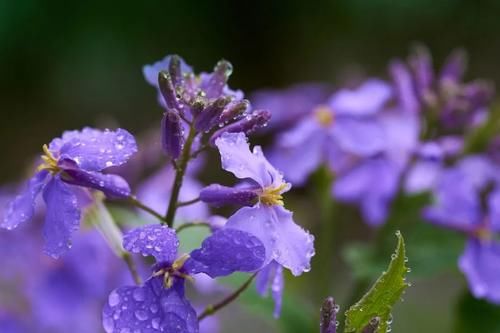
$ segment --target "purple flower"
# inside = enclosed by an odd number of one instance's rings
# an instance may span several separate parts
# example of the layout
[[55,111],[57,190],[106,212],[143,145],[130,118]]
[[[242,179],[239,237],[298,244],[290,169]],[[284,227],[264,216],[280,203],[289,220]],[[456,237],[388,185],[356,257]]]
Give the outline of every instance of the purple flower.
[[292,86],[284,90],[266,90],[258,91],[252,95],[251,100],[253,105],[259,109],[263,109],[272,110],[272,118],[266,130],[270,130],[285,129],[296,124],[303,118],[308,116],[317,106],[325,103],[333,91],[332,87],[325,84],[317,83],[305,83]]
[[119,176],[100,173],[103,169],[124,164],[137,149],[135,140],[131,134],[121,128],[115,131],[101,131],[85,127],[82,131],[66,131],[61,138],[54,139],[48,146],[44,145],[44,154],[42,158],[42,163],[38,168],[36,173],[26,185],[24,190],[10,204],[1,226],[10,230],[31,219],[34,215],[35,201],[39,193],[43,190],[43,196],[46,206],[45,224],[43,233],[46,241],[45,252],[55,258],[59,257],[71,247],[71,234],[79,228],[81,210],[90,200],[85,188],[100,190],[107,196],[111,198],[124,198],[130,195],[130,188],[126,181]]
[[[208,239],[215,238],[217,234],[222,232],[226,233],[238,230],[253,235],[265,245],[265,260],[263,264],[267,265],[274,260],[280,265],[290,270],[296,276],[310,269],[310,260],[314,253],[313,241],[314,237],[293,222],[292,213],[283,207],[283,193],[290,189],[290,185],[284,181],[282,174],[275,169],[265,158],[259,145],[255,147],[251,152],[246,137],[243,133],[226,133],[216,140],[216,144],[220,152],[223,168],[243,180],[247,181],[247,185],[235,188],[234,194],[238,198],[242,189],[254,192],[257,196],[257,202],[253,206],[241,208],[229,218],[225,226]],[[216,188],[210,188],[210,193],[205,198],[212,196],[220,200],[221,196]],[[227,196],[224,188],[224,195],[228,203],[234,203],[239,201]]]
[[[401,177],[410,159],[412,153],[418,143],[419,124],[415,114],[402,112],[398,109],[384,110],[379,116],[379,123],[387,141],[383,150],[376,155],[360,158],[352,154],[340,154],[338,158],[331,161],[330,166],[335,172],[336,178],[332,186],[332,195],[340,201],[357,204],[360,208],[365,221],[374,226],[378,226],[385,222],[388,215],[391,202],[398,192]],[[377,186],[372,182],[377,179]]]
[[156,260],[151,277],[142,286],[129,286],[121,287],[112,291],[103,310],[103,326],[107,333],[123,332],[123,329],[140,330],[151,332],[182,333],[195,333],[199,331],[196,311],[185,296],[184,283],[192,274],[205,273],[214,276],[229,274],[235,271],[252,271],[257,269],[261,266],[264,259],[264,247],[255,237],[243,232],[236,230],[232,233],[215,233],[212,239],[206,239],[199,250],[195,250],[189,255],[177,257],[179,242],[174,230],[162,225],[149,225],[132,230],[124,236],[123,245],[128,251],[146,256],[153,256]]
[[435,203],[424,210],[424,217],[435,224],[461,232],[468,236],[468,240],[465,250],[459,260],[459,267],[466,276],[472,293],[479,298],[483,298],[500,305],[500,284],[497,279],[500,270],[494,263],[500,260],[500,244],[495,237],[500,230],[500,192],[498,170],[489,160],[481,156],[471,156],[462,160],[455,166],[442,172],[435,189]]
[[309,110],[309,114],[294,127],[278,136],[270,156],[271,162],[284,172],[293,184],[303,184],[309,175],[325,162],[338,163],[340,152],[347,152],[361,157],[370,156],[383,150],[387,141],[384,131],[378,120],[378,115],[392,96],[391,87],[382,81],[373,79],[367,81],[355,90],[340,90],[331,97],[326,104],[319,104]]
[[270,117],[269,112],[261,110],[251,111],[250,103],[243,99],[242,91],[233,91],[228,87],[227,82],[232,72],[232,65],[224,60],[219,61],[214,68],[212,73],[203,73],[195,75],[191,67],[186,64],[179,56],[168,56],[152,65],[146,65],[143,69],[144,76],[149,83],[157,88],[160,104],[166,109],[162,121],[162,145],[165,152],[175,159],[179,157],[185,138],[185,128],[193,127],[199,133],[214,134],[212,142],[225,131],[231,132],[242,131],[249,133],[266,124]]
[[456,50],[451,53],[439,73],[434,72],[431,55],[425,47],[421,46],[416,48],[409,58],[409,66],[398,60],[391,62],[390,71],[394,79],[396,91],[401,103],[408,111],[416,111],[425,109],[438,114],[439,122],[446,130],[467,128],[478,125],[485,120],[488,106],[493,99],[494,89],[491,83],[483,80],[477,80],[466,83],[462,82],[466,67],[466,53],[462,50]]

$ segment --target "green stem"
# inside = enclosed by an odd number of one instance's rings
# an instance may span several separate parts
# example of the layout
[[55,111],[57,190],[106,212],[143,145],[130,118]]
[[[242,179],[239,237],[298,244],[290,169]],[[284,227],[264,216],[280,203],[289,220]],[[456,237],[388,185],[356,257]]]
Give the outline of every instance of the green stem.
[[191,205],[196,203],[200,201],[200,198],[196,198],[191,200],[183,202],[178,202],[177,205],[178,209],[180,207]]
[[210,228],[210,224],[209,223],[201,222],[192,222],[190,223],[185,223],[176,228],[176,233],[178,233],[185,229],[193,227],[196,227],[201,226]]
[[136,266],[130,254],[126,252],[123,252],[122,257],[126,264],[129,270],[134,281],[137,285],[139,285],[143,282],[139,274]]
[[187,165],[190,159],[191,146],[196,135],[196,132],[193,125],[192,127],[191,125],[188,136],[184,145],[182,153],[180,159],[177,164],[176,170],[176,174],[172,189],[169,203],[167,212],[164,219],[163,223],[167,224],[167,226],[172,227],[173,225],[176,212],[178,206],[177,204],[179,195]]
[[150,214],[160,220],[162,223],[165,222],[164,218],[161,214],[157,212],[153,209],[141,202],[136,198],[131,196],[127,200],[127,202],[140,209]]
[[207,306],[203,312],[198,316],[198,321],[202,320],[208,316],[212,315],[219,310],[224,307],[228,305],[238,298],[250,285],[255,277],[256,277],[257,273],[253,273],[247,280],[247,281],[231,294],[218,303],[211,305]]

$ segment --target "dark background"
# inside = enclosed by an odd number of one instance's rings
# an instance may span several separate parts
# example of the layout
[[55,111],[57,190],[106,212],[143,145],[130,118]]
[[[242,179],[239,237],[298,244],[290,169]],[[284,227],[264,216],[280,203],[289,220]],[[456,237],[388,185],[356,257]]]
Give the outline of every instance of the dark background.
[[469,51],[471,62],[469,77],[480,76],[498,80],[500,76],[499,60],[500,1],[405,0],[281,1],[81,1],[2,0],[0,4],[0,105],[2,117],[0,128],[3,161],[0,165],[0,183],[19,178],[25,164],[41,150],[41,145],[67,129],[79,128],[85,125],[118,124],[135,133],[158,122],[160,115],[153,89],[143,81],[141,66],[157,60],[169,53],[181,54],[196,70],[210,70],[215,62],[223,57],[231,61],[235,68],[230,84],[247,92],[262,87],[278,87],[305,80],[321,80],[335,83],[359,74],[383,75],[388,61],[394,56],[405,57],[412,42],[420,41],[430,46],[437,63],[441,63],[446,54],[454,47],[463,46]]

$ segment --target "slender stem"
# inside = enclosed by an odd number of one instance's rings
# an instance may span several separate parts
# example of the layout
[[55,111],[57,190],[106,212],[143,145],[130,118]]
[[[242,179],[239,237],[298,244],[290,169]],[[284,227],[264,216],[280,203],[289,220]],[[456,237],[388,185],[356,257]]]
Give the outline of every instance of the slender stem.
[[193,125],[191,125],[188,136],[184,145],[182,153],[180,159],[177,164],[175,180],[172,189],[169,203],[167,212],[163,221],[167,226],[172,227],[174,221],[175,215],[177,208],[177,204],[179,195],[187,165],[190,159],[191,146],[196,135],[196,131]]
[[202,320],[208,316],[212,315],[219,310],[224,307],[228,305],[236,299],[248,288],[255,277],[256,277],[257,273],[254,273],[249,277],[245,283],[240,286],[240,287],[227,297],[218,303],[211,305],[207,306],[203,312],[198,316],[198,321]]
[[139,285],[143,282],[139,274],[136,266],[135,263],[129,253],[125,252],[122,255],[123,260],[125,261],[133,279],[136,284]]
[[178,233],[183,230],[191,227],[195,227],[202,226],[210,228],[210,224],[205,222],[194,222],[190,223],[185,223],[181,225],[177,228],[176,227],[176,232]]
[[155,210],[141,202],[136,198],[134,197],[129,197],[127,201],[134,206],[148,213],[162,221],[163,224],[164,220],[164,217],[159,213],[155,211]]
[[184,206],[186,206],[194,204],[200,201],[200,198],[196,198],[188,201],[182,202],[178,202],[177,205],[178,208]]

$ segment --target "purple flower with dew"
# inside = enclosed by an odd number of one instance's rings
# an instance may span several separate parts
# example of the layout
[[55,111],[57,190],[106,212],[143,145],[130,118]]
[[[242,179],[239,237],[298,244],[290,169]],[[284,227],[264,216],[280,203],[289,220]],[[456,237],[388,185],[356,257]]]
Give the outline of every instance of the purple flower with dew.
[[391,62],[390,71],[393,77],[397,93],[401,102],[407,110],[416,111],[424,109],[431,110],[430,112],[437,112],[440,124],[449,130],[467,128],[478,125],[484,121],[488,112],[488,106],[492,101],[494,93],[494,88],[492,84],[484,80],[480,80],[464,83],[463,78],[466,68],[466,53],[462,50],[456,50],[451,53],[438,74],[434,71],[431,57],[427,49],[422,46],[417,46],[409,57],[408,65],[398,60]]
[[283,90],[263,90],[255,92],[250,98],[254,107],[261,109],[272,110],[272,117],[268,126],[263,129],[270,130],[285,129],[298,123],[303,118],[307,117],[318,105],[322,105],[327,101],[333,90],[329,85],[320,83],[305,83],[292,86]]
[[243,99],[243,92],[231,90],[228,86],[227,82],[232,72],[232,65],[224,60],[219,61],[214,68],[212,73],[202,73],[196,76],[191,68],[180,57],[173,55],[166,57],[160,61],[153,64],[144,66],[143,71],[146,80],[158,90],[160,103],[165,109],[162,124],[162,143],[164,151],[174,159],[179,158],[185,138],[185,128],[192,125],[198,133],[210,133],[217,129],[213,140],[225,131],[233,132],[238,131],[251,132],[266,124],[269,119],[269,112],[261,110],[251,110],[249,101]]
[[470,156],[462,160],[454,167],[443,171],[434,191],[435,199],[434,204],[424,210],[424,218],[437,225],[464,233],[468,236],[468,241],[464,251],[459,260],[459,267],[465,275],[472,293],[476,298],[484,298],[491,302],[500,304],[500,283],[497,277],[500,272],[499,268],[491,263],[500,261],[500,243],[497,238],[500,227],[500,192],[498,170],[488,159],[482,156]]
[[279,135],[270,154],[270,161],[286,174],[289,181],[300,186],[306,181],[308,176],[322,164],[331,161],[339,161],[339,152],[347,152],[362,157],[370,156],[379,152],[384,149],[386,138],[382,128],[377,119],[378,114],[385,106],[392,95],[391,87],[382,81],[374,79],[367,81],[355,90],[341,90],[337,92],[324,104],[319,104],[309,110],[309,114],[294,127]]
[[[257,202],[240,209],[230,217],[224,227],[208,238],[215,242],[222,235],[231,233],[238,230],[253,235],[263,243],[266,248],[264,266],[275,260],[279,265],[291,270],[294,275],[299,275],[303,272],[310,271],[310,258],[314,255],[313,236],[293,222],[292,213],[283,207],[283,194],[290,189],[290,185],[284,181],[283,175],[270,164],[263,155],[261,148],[257,145],[251,152],[246,137],[243,133],[226,133],[215,141],[220,152],[223,168],[242,180],[246,180],[248,185],[234,188],[234,196],[240,198],[242,191],[253,192],[257,197]],[[225,201],[230,204],[238,202],[226,194],[220,195],[220,188],[209,186],[201,192],[200,197],[207,202],[221,204]],[[198,253],[192,253],[192,258],[197,259]]]
[[66,131],[61,138],[54,139],[50,144],[43,147],[44,155],[35,175],[29,180],[21,194],[16,197],[10,204],[1,226],[10,230],[31,219],[34,215],[35,201],[41,191],[46,205],[45,223],[43,232],[45,240],[45,252],[55,258],[59,257],[71,247],[71,234],[79,228],[82,207],[89,203],[89,196],[86,188],[100,190],[107,196],[111,198],[127,198],[130,194],[130,188],[126,181],[119,176],[101,173],[104,169],[125,163],[137,150],[135,139],[130,133],[122,129],[114,131],[107,130],[102,131],[85,127],[82,131]]
[[[123,329],[140,330],[151,332],[181,333],[185,332],[194,333],[199,331],[198,322],[196,312],[185,296],[184,283],[186,279],[190,279],[191,275],[201,273],[208,273],[212,276],[220,276],[218,273],[229,274],[235,271],[254,271],[261,267],[265,256],[264,246],[254,237],[246,233],[236,230],[230,234],[225,234],[220,237],[214,233],[215,239],[206,239],[199,250],[192,251],[191,255],[177,256],[179,242],[174,230],[162,225],[148,225],[130,231],[124,236],[123,243],[125,249],[133,253],[154,257],[156,261],[152,275],[142,286],[129,286],[121,287],[112,291],[103,310],[103,326],[107,333],[122,332]],[[194,257],[202,259],[199,263]]]
[[[175,171],[170,165],[165,167],[158,172],[147,179],[140,185],[137,191],[137,197],[144,203],[155,210],[161,212],[167,211],[167,206],[170,196],[170,192],[175,176]],[[185,174],[182,187],[180,192],[179,199],[182,202],[192,200],[198,197],[202,187],[201,183],[195,178],[196,175],[203,164],[202,158],[198,157],[190,162]],[[176,219],[182,222],[206,221],[209,217],[209,210],[206,204],[202,202],[199,202],[185,207],[181,207],[177,210]],[[157,184],[163,184],[160,186]]]

